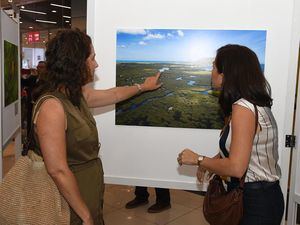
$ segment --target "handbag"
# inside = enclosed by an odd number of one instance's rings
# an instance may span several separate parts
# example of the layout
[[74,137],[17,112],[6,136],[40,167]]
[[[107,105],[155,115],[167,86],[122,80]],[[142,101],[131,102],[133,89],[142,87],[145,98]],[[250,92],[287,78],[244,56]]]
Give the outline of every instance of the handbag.
[[[231,190],[227,192],[224,186],[222,178],[218,175],[214,175],[213,179],[209,183],[208,189],[204,198],[203,207],[203,213],[206,220],[212,225],[239,225],[240,222],[243,216],[243,193],[244,183],[247,171],[239,181],[239,185]],[[258,123],[258,113],[256,105],[254,105],[255,111],[255,134]]]
[[206,220],[212,225],[238,225],[243,215],[243,190],[245,175],[243,177],[240,181],[239,186],[228,192],[227,192],[225,188],[221,177],[215,174],[213,178],[210,182],[204,199],[203,206],[203,213]]
[[[70,212],[69,205],[59,191],[56,185],[46,170],[43,158],[35,153],[34,151],[25,149],[30,145],[27,143],[22,154],[17,161],[4,178],[0,186],[0,225],[66,225],[70,224]],[[33,116],[36,113],[39,101],[35,106]],[[29,134],[29,143],[33,138],[33,134]],[[33,125],[31,131],[33,132]]]

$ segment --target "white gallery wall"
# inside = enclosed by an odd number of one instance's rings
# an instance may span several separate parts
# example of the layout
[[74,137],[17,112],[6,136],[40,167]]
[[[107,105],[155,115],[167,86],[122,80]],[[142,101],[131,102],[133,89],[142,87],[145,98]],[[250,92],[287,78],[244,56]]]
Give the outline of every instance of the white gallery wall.
[[[21,118],[20,89],[20,82],[18,82],[18,88],[19,92],[16,100],[5,106],[5,90],[4,67],[4,40],[12,44],[13,44],[19,48],[19,24],[13,19],[8,16],[5,12],[1,10],[1,25],[0,29],[1,35],[1,79],[0,83],[1,109],[0,118],[1,116],[0,128],[1,126],[0,137],[1,154],[0,165],[0,181],[2,177],[2,154],[6,146],[13,140],[15,141],[15,151],[17,158],[21,153]],[[20,64],[20,57],[18,57],[18,77],[20,77],[20,70],[19,72]],[[20,55],[18,49],[18,56]]]
[[[289,151],[284,145],[285,134],[290,134],[292,125],[292,111],[294,99],[296,72],[296,54],[294,50],[298,45],[295,39],[292,41],[292,28],[294,0],[228,0],[224,1],[214,0],[154,0],[150,1],[132,0],[88,0],[87,32],[92,37],[96,53],[96,58],[100,66],[96,72],[95,87],[99,89],[114,87],[116,83],[116,30],[121,28],[162,29],[202,29],[247,30],[267,30],[267,36],[265,66],[265,74],[272,87],[272,96],[274,100],[273,111],[278,123],[279,133],[279,142],[280,164],[282,168],[283,177],[281,183],[284,190],[286,190],[288,173]],[[99,110],[95,110],[94,114],[96,119],[101,143],[101,156],[104,166],[105,179],[106,183],[167,187],[197,190],[203,188],[197,184],[195,176],[195,168],[184,167],[179,169],[176,159],[179,152],[187,147],[207,156],[213,156],[218,150],[218,142],[219,130],[125,126],[116,126],[114,106]]]
[[[3,84],[2,82],[1,90],[3,94],[2,97],[2,107],[3,111],[2,120],[2,137],[3,145],[5,145],[9,140],[16,132],[16,131],[20,129],[21,119],[20,114],[21,116],[20,100],[19,102],[20,96],[20,91],[18,94],[18,99],[5,107],[4,100],[5,99],[4,92],[4,57],[2,57],[2,71],[1,69],[2,78]],[[4,46],[4,41],[7,41],[19,47],[19,25],[5,13],[6,12],[1,11],[1,39],[2,43],[1,46]],[[4,56],[4,48],[2,47],[1,55]],[[19,91],[20,89],[20,84],[19,86]],[[17,73],[20,74],[20,72]]]

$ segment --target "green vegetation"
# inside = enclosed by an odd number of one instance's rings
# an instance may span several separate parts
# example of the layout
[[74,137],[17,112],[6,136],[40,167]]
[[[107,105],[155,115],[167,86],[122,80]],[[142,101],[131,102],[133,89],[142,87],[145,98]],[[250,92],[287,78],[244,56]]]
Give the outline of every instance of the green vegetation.
[[18,50],[17,46],[7,41],[4,41],[4,77],[5,83],[4,81],[5,99],[5,106],[6,106],[12,103],[18,99],[18,78],[19,80],[18,73]]
[[165,68],[170,69],[162,73],[160,80],[163,84],[161,88],[155,91],[145,93],[118,104],[116,108],[116,125],[129,125],[152,126],[169,127],[192,128],[215,129],[220,129],[223,125],[223,120],[218,103],[217,92],[211,90],[211,83],[210,72],[188,64],[148,63],[117,63],[117,86],[131,85],[135,83],[142,83],[146,77],[153,75],[160,69]]

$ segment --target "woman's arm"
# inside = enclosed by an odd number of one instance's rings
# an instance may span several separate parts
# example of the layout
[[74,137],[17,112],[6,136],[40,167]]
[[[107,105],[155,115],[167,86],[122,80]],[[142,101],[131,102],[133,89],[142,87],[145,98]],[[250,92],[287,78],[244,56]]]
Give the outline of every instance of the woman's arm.
[[36,130],[38,137],[43,157],[47,171],[54,181],[60,191],[72,208],[84,222],[84,224],[93,224],[92,218],[86,205],[80,194],[76,179],[67,164],[65,134],[65,115],[63,107],[59,101],[55,99],[48,99],[41,105],[38,116],[36,126]]
[[[204,180],[207,169],[204,168],[199,166],[197,172],[197,178],[200,183],[202,183]],[[208,181],[211,176],[213,174],[210,172],[209,172],[206,178]],[[217,154],[213,157],[212,158],[216,159],[220,158],[220,154],[219,153]]]
[[88,86],[84,86],[82,89],[83,94],[88,105],[90,108],[105,106],[109,105],[114,104],[127,99],[133,96],[142,92],[154,90],[160,87],[162,84],[157,82],[160,76],[160,73],[158,73],[154,76],[148,77],[143,84],[130,86],[116,87],[105,90],[96,90]]
[[[201,167],[209,171],[217,174],[223,176],[228,176],[241,178],[244,174],[248,166],[251,154],[253,142],[255,126],[255,116],[253,112],[246,108],[238,105],[233,105],[231,126],[232,132],[231,142],[229,156],[228,158],[218,159],[220,158],[213,158],[205,157],[201,163]],[[197,165],[199,155],[195,153],[188,149],[186,149],[182,152],[181,159],[182,164]]]

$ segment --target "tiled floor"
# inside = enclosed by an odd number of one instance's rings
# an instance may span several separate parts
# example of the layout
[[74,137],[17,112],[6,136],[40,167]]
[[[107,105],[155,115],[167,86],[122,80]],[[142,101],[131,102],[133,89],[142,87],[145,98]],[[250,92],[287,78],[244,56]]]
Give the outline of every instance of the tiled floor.
[[104,200],[104,217],[106,225],[166,225],[164,224],[173,225],[208,225],[208,224],[203,217],[202,208],[203,197],[199,195],[190,192],[178,190],[171,190],[171,202],[172,208],[163,212],[154,214],[147,213],[147,209],[151,204],[155,203],[155,192],[153,188],[149,188],[150,197],[149,198],[149,204],[135,209],[125,209],[125,204],[134,198],[134,187],[118,185],[106,185],[106,190]]

